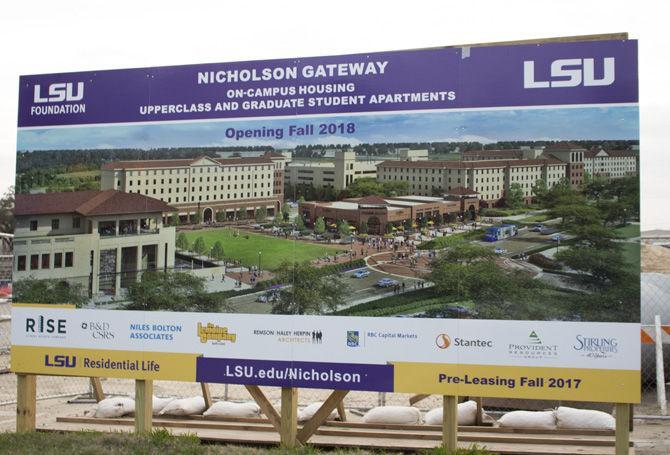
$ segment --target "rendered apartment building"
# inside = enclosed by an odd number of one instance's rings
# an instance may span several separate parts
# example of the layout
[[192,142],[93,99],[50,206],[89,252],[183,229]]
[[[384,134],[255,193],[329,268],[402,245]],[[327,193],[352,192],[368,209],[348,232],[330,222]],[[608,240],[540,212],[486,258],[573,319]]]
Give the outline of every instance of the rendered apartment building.
[[410,194],[429,196],[439,196],[447,194],[457,189],[467,189],[478,195],[481,207],[489,207],[497,204],[503,199],[511,184],[518,183],[521,187],[524,199],[529,203],[532,198],[532,188],[538,180],[543,179],[549,187],[556,185],[566,174],[567,164],[555,158],[537,159],[492,160],[472,161],[384,161],[378,165],[378,180],[382,182],[389,181],[399,181],[408,182]]
[[301,160],[295,159],[286,166],[286,183],[293,186],[302,185],[311,185],[316,188],[321,187],[331,187],[337,191],[343,190],[355,180],[359,178],[376,178],[378,160],[357,160],[354,150],[334,150],[334,158],[321,158],[309,160]]
[[82,285],[88,292],[89,296],[106,295],[116,296],[133,281],[138,279],[142,271],[173,268],[175,255],[175,228],[164,225],[162,219],[175,208],[159,200],[139,194],[126,193],[114,190],[35,194],[17,194],[15,208],[16,224],[14,242],[14,280],[18,281],[30,277],[37,279],[57,279]]
[[271,217],[280,210],[283,199],[285,156],[277,153],[267,153],[261,157],[219,158],[203,157],[192,159],[151,160],[133,161],[119,161],[103,164],[101,172],[101,189],[111,189],[143,195],[163,201],[176,209],[182,222],[193,220],[196,213],[200,213],[200,218],[203,223],[215,221],[217,212],[225,213],[225,219],[234,220],[239,209],[248,210],[247,217],[252,218],[255,210],[264,206]]
[[610,179],[638,175],[639,173],[639,151],[635,150],[606,150],[600,149],[587,151],[585,154],[585,172],[593,176]]

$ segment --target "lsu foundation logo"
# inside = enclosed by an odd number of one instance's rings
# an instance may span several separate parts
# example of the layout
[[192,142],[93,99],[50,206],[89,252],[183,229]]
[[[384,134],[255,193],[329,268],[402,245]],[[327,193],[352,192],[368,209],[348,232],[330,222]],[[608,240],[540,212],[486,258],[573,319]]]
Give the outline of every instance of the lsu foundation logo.
[[[536,80],[535,61],[524,61],[524,89],[543,88],[576,87],[581,85],[586,87],[593,86],[607,86],[612,85],[615,81],[615,57],[603,58],[602,64],[597,72],[595,58],[558,59],[552,62],[550,66],[550,80]],[[603,74],[599,79],[597,73]]]
[[47,103],[70,102],[81,101],[84,96],[84,82],[77,82],[75,91],[75,83],[67,82],[69,83],[54,83],[49,85],[44,94],[42,92],[42,88],[38,83],[34,87],[34,103]]
[[444,333],[440,334],[436,337],[435,342],[436,346],[440,349],[446,349],[450,347],[452,343],[450,338],[448,334]]
[[224,327],[209,323],[203,326],[202,323],[198,323],[197,328],[197,334],[201,343],[205,343],[209,341],[213,341],[213,344],[226,344],[226,342],[236,343],[236,334],[229,332],[228,327]]

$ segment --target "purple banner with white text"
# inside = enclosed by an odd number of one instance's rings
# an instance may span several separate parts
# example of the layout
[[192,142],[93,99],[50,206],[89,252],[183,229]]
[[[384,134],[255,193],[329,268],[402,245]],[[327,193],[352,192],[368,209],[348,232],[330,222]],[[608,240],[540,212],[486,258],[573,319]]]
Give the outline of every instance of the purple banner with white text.
[[637,41],[626,40],[419,50],[323,57],[130,69],[21,76],[18,127],[24,127],[260,117],[496,107],[633,103],[638,102],[637,63]]
[[198,357],[196,364],[196,381],[201,382],[245,384],[256,385],[289,387],[300,387],[324,389],[358,390],[388,392],[393,392],[393,365],[350,364],[336,363],[233,359]]

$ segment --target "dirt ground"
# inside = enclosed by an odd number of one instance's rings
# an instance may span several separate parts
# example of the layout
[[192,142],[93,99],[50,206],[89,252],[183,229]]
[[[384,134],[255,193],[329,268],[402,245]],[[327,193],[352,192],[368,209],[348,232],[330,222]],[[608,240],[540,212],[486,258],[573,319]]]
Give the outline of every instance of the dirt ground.
[[[648,420],[634,419],[634,430],[631,436],[636,448],[636,455],[666,455],[670,453],[670,420]],[[95,403],[85,403],[71,404],[67,403],[67,398],[39,400],[37,406],[37,424],[38,428],[48,427],[51,423],[55,422],[57,416],[82,416],[86,412],[95,408]],[[0,432],[15,430],[15,415],[16,409],[15,405],[0,406]],[[351,420],[357,420],[361,418],[355,414],[349,412]]]
[[641,263],[642,272],[653,272],[670,274],[670,249],[659,245],[653,245],[644,243],[642,244]]

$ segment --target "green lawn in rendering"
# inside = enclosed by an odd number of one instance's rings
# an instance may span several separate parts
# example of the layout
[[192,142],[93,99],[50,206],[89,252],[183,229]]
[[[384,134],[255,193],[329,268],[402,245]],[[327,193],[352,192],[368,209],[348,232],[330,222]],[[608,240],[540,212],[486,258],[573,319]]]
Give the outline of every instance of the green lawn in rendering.
[[624,238],[632,238],[640,236],[640,224],[629,224],[625,226],[619,227],[614,229],[617,235]]
[[[185,233],[191,245],[198,237],[202,237],[209,251],[217,240],[222,243],[226,258],[238,260],[245,266],[258,265],[259,251],[261,252],[261,268],[274,270],[285,260],[300,262],[334,254],[341,250],[337,247],[331,246],[319,245],[302,241],[297,241],[265,235],[258,234],[243,230],[234,230],[229,228],[220,228],[195,231]],[[232,234],[236,231],[240,234],[236,237]]]

